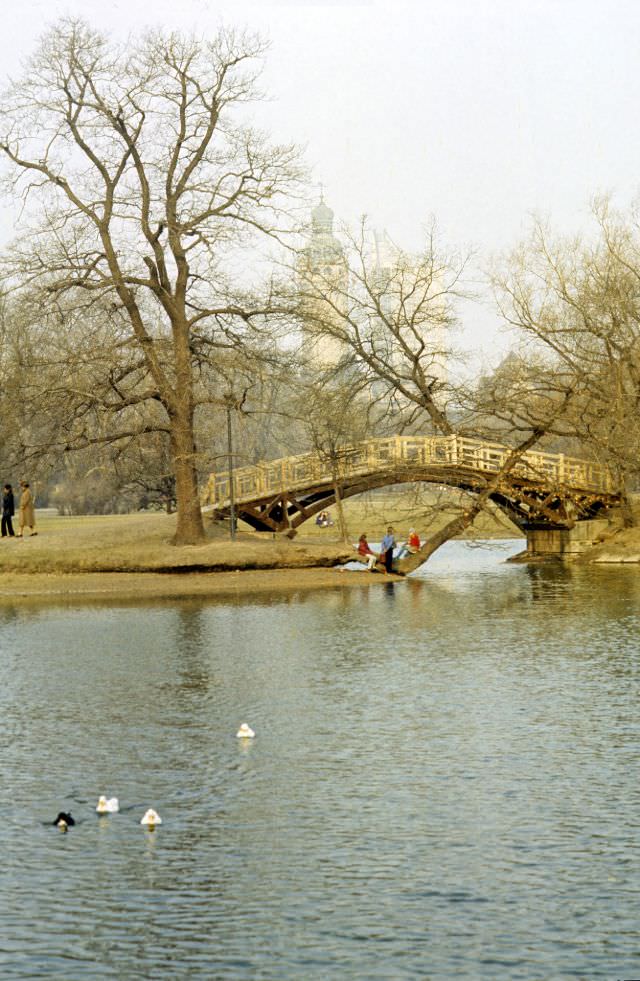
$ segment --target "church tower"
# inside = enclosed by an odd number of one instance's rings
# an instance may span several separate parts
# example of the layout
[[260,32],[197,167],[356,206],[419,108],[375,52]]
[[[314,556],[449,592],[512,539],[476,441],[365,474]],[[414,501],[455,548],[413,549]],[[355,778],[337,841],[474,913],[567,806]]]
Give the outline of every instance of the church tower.
[[303,288],[307,287],[315,296],[309,303],[309,316],[304,329],[305,344],[310,349],[306,352],[316,365],[328,368],[336,366],[344,356],[346,350],[340,339],[323,331],[323,323],[330,328],[333,322],[338,329],[340,319],[338,311],[345,306],[348,283],[348,267],[343,248],[333,233],[334,212],[325,203],[322,193],[320,203],[311,211],[311,231],[308,243],[302,252],[300,262],[300,271]]

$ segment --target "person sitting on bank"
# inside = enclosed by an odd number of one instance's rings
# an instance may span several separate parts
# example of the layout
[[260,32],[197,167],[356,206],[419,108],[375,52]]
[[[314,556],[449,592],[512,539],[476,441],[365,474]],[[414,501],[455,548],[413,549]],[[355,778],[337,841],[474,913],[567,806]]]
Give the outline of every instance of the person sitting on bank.
[[35,530],[35,513],[32,493],[28,481],[20,481],[20,485],[22,489],[19,505],[19,529],[17,537],[23,537],[24,529],[27,526],[30,530],[31,536],[38,534]]
[[389,526],[386,534],[381,542],[380,553],[380,560],[384,562],[386,573],[393,573],[393,551],[396,543],[395,542],[393,527]]
[[371,549],[368,543],[366,534],[361,534],[358,541],[357,550],[358,554],[367,562],[368,570],[373,571],[378,557],[376,553]]
[[12,488],[10,484],[5,484],[3,489],[2,500],[1,537],[11,536],[12,538],[15,535],[12,523],[12,519],[15,513],[14,498]]
[[411,528],[406,543],[402,544],[396,558],[401,559],[409,555],[417,553],[421,546],[420,538],[413,528]]
[[328,527],[334,525],[327,511],[321,511],[316,520],[316,525],[320,527]]

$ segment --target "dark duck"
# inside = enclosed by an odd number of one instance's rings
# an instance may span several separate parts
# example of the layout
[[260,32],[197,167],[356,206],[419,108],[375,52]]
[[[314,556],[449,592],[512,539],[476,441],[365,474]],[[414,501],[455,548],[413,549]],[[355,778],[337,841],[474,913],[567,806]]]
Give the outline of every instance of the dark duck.
[[56,827],[57,826],[62,829],[66,830],[67,827],[75,826],[75,821],[70,812],[68,813],[64,812],[60,812],[56,818],[53,823]]

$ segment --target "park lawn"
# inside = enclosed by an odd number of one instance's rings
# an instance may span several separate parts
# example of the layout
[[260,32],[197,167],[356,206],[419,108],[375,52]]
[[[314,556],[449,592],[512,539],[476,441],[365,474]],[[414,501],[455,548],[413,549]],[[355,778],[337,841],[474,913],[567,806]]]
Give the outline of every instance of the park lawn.
[[[448,517],[443,512],[431,518],[409,493],[398,493],[348,499],[344,504],[349,540],[346,545],[340,541],[335,507],[329,510],[335,524],[328,528],[318,528],[313,519],[302,525],[293,541],[281,535],[256,533],[241,521],[236,542],[229,541],[228,524],[211,522],[205,515],[207,542],[194,546],[173,546],[176,516],[153,512],[113,515],[61,516],[50,510],[37,511],[37,537],[5,538],[0,541],[0,572],[45,573],[118,572],[175,572],[316,567],[330,567],[352,556],[352,545],[363,531],[372,543],[380,541],[390,523],[395,527],[398,541],[406,537],[409,527],[415,527],[422,538],[442,525]],[[520,533],[500,513],[480,516],[467,538],[515,537]]]
[[[425,493],[419,494],[401,490],[383,494],[377,493],[350,498],[343,503],[349,539],[355,543],[361,533],[366,533],[370,542],[380,542],[389,525],[393,526],[398,542],[407,539],[409,528],[415,528],[422,540],[437,531],[459,512],[441,507],[436,508],[434,498]],[[496,508],[489,512],[480,514],[472,526],[462,537],[469,539],[514,538],[523,536],[517,527],[501,512]],[[311,520],[302,525],[297,536],[310,541],[337,541],[339,537],[337,509],[333,506],[327,510],[335,525],[322,529]]]
[[64,516],[36,511],[36,537],[4,538],[0,541],[0,572],[41,573],[148,572],[179,572],[242,569],[332,566],[349,557],[352,548],[332,542],[293,543],[283,537],[240,530],[237,541],[230,543],[226,527],[206,520],[207,541],[195,546],[174,546],[172,542],[176,521],[175,516],[158,513],[94,516]]

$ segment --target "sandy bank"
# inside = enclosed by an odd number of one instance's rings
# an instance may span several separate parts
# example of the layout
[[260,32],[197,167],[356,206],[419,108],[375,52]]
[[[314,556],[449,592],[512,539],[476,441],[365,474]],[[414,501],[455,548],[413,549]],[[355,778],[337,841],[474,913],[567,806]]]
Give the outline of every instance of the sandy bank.
[[57,602],[102,601],[124,603],[153,600],[199,598],[234,597],[240,599],[280,592],[293,593],[318,589],[359,587],[364,588],[394,581],[402,581],[401,577],[335,569],[306,569],[250,570],[208,573],[81,573],[59,574],[46,573],[14,574],[4,576],[0,584],[0,603],[23,601],[34,602]]
[[596,564],[600,565],[615,564],[640,564],[640,527],[634,527],[625,529],[615,530],[603,537],[603,541],[584,552],[576,561],[581,564]]

